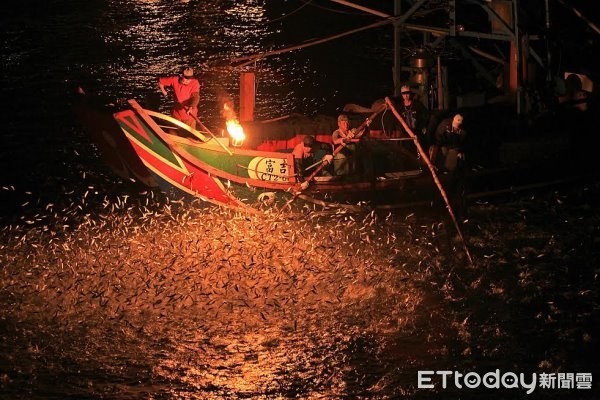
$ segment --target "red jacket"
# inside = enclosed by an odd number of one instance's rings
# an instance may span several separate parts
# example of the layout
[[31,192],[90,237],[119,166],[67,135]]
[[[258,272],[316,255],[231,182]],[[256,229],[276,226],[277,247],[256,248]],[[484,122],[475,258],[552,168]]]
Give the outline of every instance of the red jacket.
[[184,122],[190,118],[187,114],[185,107],[190,108],[190,113],[197,117],[198,112],[197,108],[199,101],[200,82],[196,79],[192,79],[187,85],[182,83],[179,76],[174,76],[163,77],[159,79],[159,83],[166,87],[172,86],[175,99],[175,104],[172,111],[172,116]]

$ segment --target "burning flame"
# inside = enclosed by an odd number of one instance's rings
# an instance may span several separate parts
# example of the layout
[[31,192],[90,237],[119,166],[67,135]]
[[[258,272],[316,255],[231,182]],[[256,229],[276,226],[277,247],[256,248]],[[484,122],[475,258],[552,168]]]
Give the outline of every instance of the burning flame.
[[237,147],[241,146],[245,140],[245,136],[243,128],[237,119],[228,119],[226,123],[227,130],[231,138],[231,142],[232,146]]
[[226,120],[226,127],[231,139],[231,146],[238,147],[242,145],[245,139],[245,136],[243,128],[237,119],[236,114],[232,107],[228,103],[227,100],[223,105],[222,113]]

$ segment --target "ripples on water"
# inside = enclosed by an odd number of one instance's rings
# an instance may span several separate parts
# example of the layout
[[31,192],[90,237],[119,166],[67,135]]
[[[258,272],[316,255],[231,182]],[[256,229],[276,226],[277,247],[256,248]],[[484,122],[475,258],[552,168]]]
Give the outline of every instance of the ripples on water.
[[[89,2],[83,5],[76,2],[55,1],[36,7],[26,0],[22,6],[4,16],[7,27],[3,54],[8,72],[6,83],[18,95],[24,82],[35,83],[35,89],[47,88],[64,103],[68,98],[62,91],[79,84],[89,86],[112,99],[139,97],[156,92],[156,80],[159,75],[178,72],[182,65],[189,64],[201,68],[204,87],[203,99],[210,107],[217,88],[222,87],[233,96],[237,96],[238,75],[241,70],[231,67],[230,59],[240,56],[257,53],[297,44],[303,41],[340,32],[372,21],[372,17],[360,17],[308,10],[285,17],[293,5],[268,6],[261,1],[192,1],[176,2],[130,1]],[[292,112],[315,113],[325,107],[328,112],[344,104],[325,105],[339,100],[319,96],[339,92],[350,99],[353,91],[380,96],[386,91],[381,82],[389,82],[392,76],[388,68],[388,78],[380,76],[381,64],[389,65],[390,50],[385,43],[371,41],[389,37],[367,33],[339,41],[264,59],[245,69],[256,69],[258,77],[258,117],[272,117]],[[322,15],[307,22],[306,17],[315,14]],[[204,114],[215,118],[209,106]],[[271,24],[269,17],[281,17]],[[363,80],[368,73],[369,81]]]
[[[233,57],[298,43],[312,27],[290,17],[272,25],[266,22],[282,15],[262,2],[206,1],[49,1],[42,4],[25,0],[2,12],[2,109],[5,114],[2,193],[7,216],[1,230],[0,394],[24,398],[324,398],[430,396],[414,390],[416,369],[516,368],[520,372],[546,370],[587,371],[594,363],[598,292],[593,273],[598,216],[586,196],[597,196],[598,189],[565,197],[555,193],[539,199],[520,198],[499,208],[485,203],[474,207],[466,231],[478,268],[466,267],[453,233],[438,214],[363,215],[281,220],[244,216],[203,206],[177,204],[128,182],[118,181],[103,167],[70,114],[70,91],[80,84],[115,101],[155,93],[156,76],[178,70],[183,62],[202,67],[204,84],[203,101],[209,110],[219,87],[236,97],[238,72],[225,62]],[[386,34],[379,32],[376,46],[359,47],[355,38],[258,62],[258,116],[271,117],[298,111],[308,114],[341,106],[348,101],[367,103],[384,92],[387,84]],[[317,19],[318,36],[328,29],[326,19]],[[566,222],[558,225],[548,222],[547,211]],[[281,32],[292,27],[291,40],[286,43]],[[205,117],[217,121],[217,113]]]
[[[322,37],[371,22],[373,17],[338,14],[306,7],[294,13],[295,4],[270,4],[260,1],[186,1],[170,2],[148,1],[92,1],[83,3],[69,0],[42,2],[24,0],[10,7],[3,5],[1,61],[3,71],[2,78],[1,110],[6,117],[3,132],[5,146],[0,150],[3,162],[4,184],[16,184],[35,191],[53,190],[46,180],[69,178],[66,183],[75,184],[97,155],[73,118],[71,107],[73,90],[81,84],[88,92],[99,94],[109,102],[120,104],[130,97],[141,100],[156,99],[158,77],[164,74],[177,73],[184,64],[194,65],[202,72],[201,116],[210,128],[222,124],[218,94],[225,93],[237,104],[240,69],[231,67],[231,58],[294,45],[311,38]],[[265,59],[245,68],[255,70],[257,75],[256,119],[266,119],[298,112],[310,116],[319,113],[333,114],[348,102],[368,103],[390,92],[389,51],[384,44],[389,40],[384,31],[378,31]],[[160,104],[160,110],[167,112],[170,104]],[[373,58],[375,48],[380,57]]]
[[[596,280],[598,252],[593,245],[600,221],[597,210],[588,206],[600,191],[595,187],[584,190],[517,198],[500,206],[483,203],[474,205],[465,228],[476,266],[467,265],[450,224],[431,210],[396,214],[336,215],[325,218],[310,214],[298,219],[243,215],[194,203],[169,202],[149,191],[133,197],[115,195],[91,188],[81,198],[69,193],[70,204],[23,204],[23,217],[0,230],[0,304],[0,393],[31,398],[75,397],[133,399],[160,398],[219,399],[270,398],[428,398],[434,393],[442,398],[455,398],[464,392],[416,390],[417,370],[487,371],[497,369],[522,372],[559,371],[596,372],[595,347],[599,299]],[[548,213],[562,216],[564,223],[558,225],[548,220]],[[472,392],[487,399],[490,393]]]

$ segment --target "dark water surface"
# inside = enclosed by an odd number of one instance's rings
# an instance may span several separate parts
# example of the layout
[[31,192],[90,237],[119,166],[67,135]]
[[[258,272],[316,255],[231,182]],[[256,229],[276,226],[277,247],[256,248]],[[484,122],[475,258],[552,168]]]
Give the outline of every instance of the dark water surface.
[[[236,99],[239,71],[228,64],[233,57],[282,47],[374,22],[372,17],[325,11],[293,1],[23,1],[1,6],[2,117],[0,263],[0,399],[183,399],[526,398],[595,398],[597,389],[540,389],[530,396],[521,391],[417,389],[417,370],[494,371],[522,373],[599,373],[597,360],[600,319],[598,276],[600,229],[599,186],[586,184],[472,204],[463,226],[476,265],[470,265],[443,209],[428,208],[388,214],[318,216],[292,219],[240,215],[201,204],[176,203],[133,183],[119,181],[110,174],[72,116],[72,91],[80,85],[117,103],[131,97],[143,99],[155,93],[158,75],[177,72],[184,62],[202,69],[202,115],[208,124],[218,124],[217,94],[224,92]],[[256,64],[258,83],[257,118],[271,118],[296,112],[332,114],[348,101],[365,104],[392,91],[390,32],[386,28],[317,47],[269,58]]]
[[[220,95],[230,96],[237,106],[239,72],[252,69],[257,75],[256,119],[264,119],[298,113],[313,116],[318,113],[333,114],[348,102],[370,103],[373,99],[392,93],[390,29],[371,31],[319,46],[271,57],[242,69],[232,67],[230,60],[236,57],[285,47],[371,23],[374,18],[351,11],[335,12],[313,7],[302,7],[300,2],[228,1],[186,1],[168,2],[146,1],[54,1],[42,2],[26,0],[10,5],[2,5],[1,59],[2,67],[1,111],[4,115],[2,131],[5,145],[1,150],[3,185],[17,185],[41,194],[57,186],[53,180],[69,175],[79,175],[94,155],[73,118],[71,107],[75,88],[81,86],[89,92],[101,95],[109,102],[118,104],[134,97],[142,102],[157,95],[156,79],[161,75],[178,73],[183,65],[190,64],[202,72],[201,116],[209,127],[221,126]],[[11,199],[3,214],[9,214],[20,200]],[[161,109],[165,112],[170,104],[161,104]]]
[[385,215],[374,214],[292,218],[240,215],[213,208],[158,201],[152,193],[116,196],[95,188],[79,198],[69,193],[70,205],[23,208],[23,218],[0,231],[0,305],[0,399],[254,399],[277,398],[328,399],[367,398],[596,399],[598,390],[538,388],[529,396],[521,388],[507,391],[447,388],[418,389],[417,374],[420,369],[484,373],[498,369],[504,373],[597,373],[599,302],[597,276],[600,215],[590,204],[599,201],[599,186],[473,204],[464,230],[476,265],[469,265],[452,228],[442,214],[432,209]]

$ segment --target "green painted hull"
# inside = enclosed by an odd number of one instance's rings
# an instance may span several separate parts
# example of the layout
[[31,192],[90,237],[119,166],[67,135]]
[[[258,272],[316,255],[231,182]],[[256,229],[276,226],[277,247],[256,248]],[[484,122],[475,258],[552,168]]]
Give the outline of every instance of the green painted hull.
[[[388,200],[397,201],[407,181],[421,174],[420,167],[413,165],[413,169],[388,171],[380,178],[355,176],[336,177],[317,176],[305,190],[299,191],[294,162],[289,146],[279,151],[267,151],[229,146],[229,139],[216,137],[208,132],[196,131],[166,115],[144,109],[135,100],[130,100],[130,109],[114,114],[123,133],[130,142],[145,166],[153,173],[163,189],[167,186],[172,186],[186,193],[226,206],[249,208],[283,205],[292,198],[299,203],[313,206],[338,207],[353,209],[358,204]],[[304,135],[292,136],[292,143],[301,141]]]

